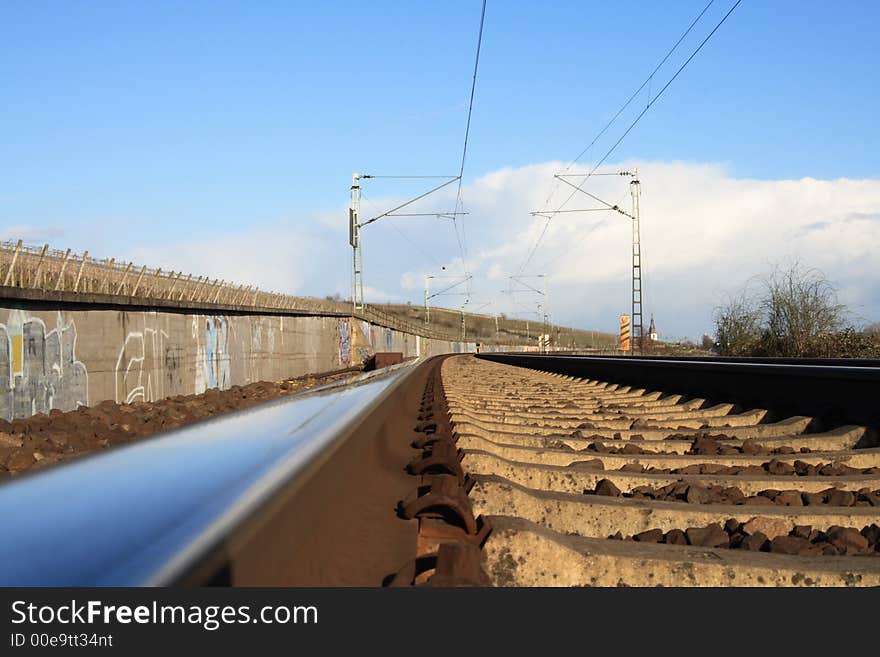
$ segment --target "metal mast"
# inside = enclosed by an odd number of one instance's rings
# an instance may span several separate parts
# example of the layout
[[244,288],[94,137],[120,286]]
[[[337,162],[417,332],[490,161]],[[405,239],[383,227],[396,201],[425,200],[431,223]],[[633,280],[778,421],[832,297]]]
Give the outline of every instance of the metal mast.
[[[365,303],[364,298],[363,263],[361,241],[361,229],[385,217],[421,217],[426,216],[450,218],[468,213],[458,211],[448,212],[401,213],[396,212],[459,180],[459,176],[390,176],[362,175],[356,172],[352,176],[351,197],[349,213],[349,241],[353,250],[352,271],[352,304],[355,311],[364,309]],[[364,221],[360,218],[361,181],[373,178],[445,178],[444,182],[421,194],[391,209]]]
[[[542,323],[541,343],[540,344],[542,352],[549,352],[550,338],[546,338],[546,342],[544,336],[550,336],[552,327],[550,323],[549,301],[547,285],[548,274],[539,274],[530,276],[518,275],[509,277],[509,288],[507,293],[511,295],[511,300],[515,303],[517,303],[512,295],[517,292],[531,292],[541,296],[541,301],[537,305],[537,314]],[[526,283],[524,279],[529,279],[531,278],[541,278],[543,281],[543,290]],[[517,283],[523,286],[522,288],[514,288],[512,283]]]
[[364,310],[363,277],[362,254],[360,242],[360,174],[356,172],[352,175],[351,198],[349,216],[350,240],[353,252],[352,299],[354,311]]
[[632,199],[632,289],[631,316],[631,340],[630,353],[635,353],[636,349],[642,350],[643,331],[642,326],[642,291],[641,268],[640,231],[640,209],[639,205],[640,185],[638,178],[637,168],[633,168],[633,178],[630,184]]
[[425,273],[424,290],[424,322],[427,326],[430,322],[429,289],[429,281],[431,277]]
[[549,318],[549,301],[547,287],[547,274],[542,275],[543,281],[543,310],[544,332],[545,337],[544,352],[549,354],[550,348],[550,342],[551,328]]
[[[425,274],[424,312],[425,324],[430,323],[430,300],[435,297],[447,295],[456,295],[469,297],[471,295],[467,292],[449,292],[449,291],[471,280],[472,275],[431,275]],[[432,294],[429,291],[429,281],[432,279],[459,279],[458,281]]]

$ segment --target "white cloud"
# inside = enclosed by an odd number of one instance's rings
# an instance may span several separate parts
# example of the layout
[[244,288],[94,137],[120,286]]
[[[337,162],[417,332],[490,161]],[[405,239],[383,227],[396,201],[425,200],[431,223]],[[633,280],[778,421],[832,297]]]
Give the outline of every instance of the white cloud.
[[388,292],[374,288],[368,285],[364,285],[364,298],[369,302],[379,303],[404,301],[406,296],[398,292]]
[[[645,271],[645,323],[653,310],[661,335],[697,337],[711,328],[711,312],[725,292],[734,291],[750,277],[768,271],[774,262],[795,258],[818,268],[839,285],[840,297],[861,319],[880,320],[880,269],[875,258],[880,249],[880,180],[758,180],[734,178],[719,164],[640,162],[643,260]],[[315,296],[350,293],[351,259],[345,200],[334,209],[297,215],[282,222],[253,223],[237,233],[206,234],[204,240],[145,244],[126,253],[122,235],[116,255],[140,263],[258,285],[266,289]],[[584,328],[616,331],[617,315],[630,309],[630,222],[619,213],[593,213],[556,215],[524,274],[548,274],[550,308],[555,321]],[[505,294],[509,276],[517,272],[542,230],[544,221],[529,216],[529,210],[557,207],[569,193],[559,185],[548,205],[544,203],[563,164],[552,162],[490,172],[463,188],[467,216],[458,219],[459,236],[467,246],[469,270],[473,273],[471,306],[494,300],[493,311],[513,313],[521,308]],[[451,275],[461,271],[458,242],[449,218],[385,218],[363,229],[364,275],[368,301],[407,300],[422,304],[424,273]],[[589,191],[629,209],[628,178],[591,178]],[[455,200],[452,186],[406,209],[413,212],[450,210]],[[372,208],[387,209],[403,199],[369,195]],[[588,197],[576,193],[567,208],[597,207]],[[465,297],[449,295],[432,300],[435,305],[460,306]],[[519,294],[514,301],[534,308],[538,295]]]
[[[776,261],[798,259],[821,270],[839,285],[840,297],[862,318],[875,321],[880,315],[880,272],[875,255],[880,247],[880,180],[758,180],[733,178],[719,164],[655,163],[640,163],[645,324],[653,310],[659,330],[667,336],[696,336],[711,329],[711,311],[726,291],[733,291],[753,275],[767,272]],[[550,222],[543,240],[524,274],[548,273],[550,308],[556,320],[583,327],[614,330],[618,313],[629,312],[631,225],[627,218],[612,212],[558,215]],[[552,175],[562,170],[558,162],[492,172],[465,188],[464,197],[473,213],[466,219],[469,243],[482,247],[470,260],[478,295],[499,297],[498,282],[518,270],[544,226],[543,219],[529,219],[528,210],[543,209]],[[588,190],[628,211],[631,204],[627,177],[591,178]],[[598,207],[596,202],[577,192],[566,208]],[[568,195],[568,188],[560,187],[547,207],[556,208]],[[534,307],[539,295],[521,294],[518,301]],[[505,307],[510,311],[518,307],[508,302]]]
[[125,252],[123,258],[154,267],[159,265],[165,270],[179,270],[196,275],[204,275],[240,284],[255,285],[267,291],[284,292],[297,292],[306,289],[314,273],[312,255],[326,252],[328,240],[307,224],[298,226],[295,230],[283,223],[251,227],[243,232],[209,235],[202,239],[140,246]]
[[402,290],[414,290],[423,289],[424,283],[424,277],[418,275],[414,272],[409,271],[400,276],[400,286]]

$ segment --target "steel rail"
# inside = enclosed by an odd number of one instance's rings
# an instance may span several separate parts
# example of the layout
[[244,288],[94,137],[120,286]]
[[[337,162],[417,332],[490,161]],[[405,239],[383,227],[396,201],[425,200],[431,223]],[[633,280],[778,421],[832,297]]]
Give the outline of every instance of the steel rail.
[[880,424],[880,360],[810,359],[762,359],[589,356],[549,354],[479,354],[479,358],[572,376],[674,391],[700,397],[721,398],[749,407],[770,408],[776,413],[803,415],[817,418],[817,423],[857,422],[877,428]]
[[[379,585],[415,553],[420,524],[415,518],[399,518],[391,510],[412,491],[413,479],[404,469],[412,457],[411,440],[416,407],[437,406],[437,423],[445,417],[442,399],[425,402],[426,383],[439,372],[436,359],[421,359],[264,404],[11,479],[0,485],[0,511],[5,522],[0,544],[0,586],[243,585]],[[794,361],[786,359],[641,358],[507,353],[481,355],[477,358],[584,378],[592,378],[766,408],[779,418],[795,413],[816,418],[815,429],[838,420],[863,423],[872,428],[863,440],[877,442],[880,361]]]
[[[0,586],[110,586],[233,583],[230,571],[237,554],[248,549],[248,543],[279,515],[278,510],[309,482],[376,410],[419,369],[412,361],[382,371],[366,374],[297,395],[244,410],[12,479],[0,486],[0,515],[5,520],[0,547]],[[299,531],[312,532],[316,529],[299,527]]]
[[[775,357],[745,357],[723,356],[676,356],[641,354],[635,358],[654,361],[691,362],[709,362],[755,364],[792,365],[812,365],[862,367],[880,367],[880,359],[840,358]],[[630,359],[632,356],[610,355],[598,356],[594,354],[579,353],[575,351],[561,351],[553,353],[565,356],[584,356],[606,358],[621,358]]]

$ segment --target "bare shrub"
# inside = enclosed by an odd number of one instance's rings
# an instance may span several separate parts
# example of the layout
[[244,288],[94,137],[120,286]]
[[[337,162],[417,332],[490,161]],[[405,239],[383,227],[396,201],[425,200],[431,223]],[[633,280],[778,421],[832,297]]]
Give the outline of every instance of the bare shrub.
[[730,356],[744,356],[751,355],[757,347],[761,334],[761,314],[760,309],[749,296],[748,292],[744,291],[739,296],[729,299],[726,305],[720,306],[715,309],[714,317],[715,327],[715,337],[720,354]]
[[816,357],[837,358],[880,358],[880,334],[872,334],[867,330],[859,332],[850,326],[842,330],[821,337],[812,343],[811,355]]
[[791,267],[784,269],[777,267],[773,274],[763,279],[763,296],[759,301],[765,324],[765,329],[762,336],[762,351],[772,355],[787,356],[801,356],[814,355],[818,341],[845,328],[845,307],[837,302],[836,289],[819,270],[805,267],[795,262]]
[[714,317],[716,337],[721,355],[736,356],[809,357],[850,357],[859,356],[869,351],[873,341],[847,325],[847,309],[837,301],[836,287],[818,270],[795,262],[787,267],[777,266],[770,275],[755,279],[737,296],[715,309]]

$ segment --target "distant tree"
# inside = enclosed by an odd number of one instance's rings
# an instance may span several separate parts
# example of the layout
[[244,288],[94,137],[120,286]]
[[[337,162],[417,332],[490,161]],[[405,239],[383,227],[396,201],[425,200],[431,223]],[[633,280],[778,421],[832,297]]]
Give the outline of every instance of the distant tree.
[[701,345],[704,350],[711,350],[715,343],[714,340],[710,335],[704,334],[701,341]]
[[[735,356],[762,356],[821,357],[833,355],[832,338],[846,330],[846,308],[838,302],[835,287],[818,269],[804,267],[799,261],[786,267],[777,266],[770,275],[756,279],[737,296],[715,309],[715,336],[721,354]],[[846,344],[854,344],[851,338],[845,338]]]
[[341,296],[338,292],[333,294],[325,296],[325,300],[339,302],[343,300]]

